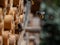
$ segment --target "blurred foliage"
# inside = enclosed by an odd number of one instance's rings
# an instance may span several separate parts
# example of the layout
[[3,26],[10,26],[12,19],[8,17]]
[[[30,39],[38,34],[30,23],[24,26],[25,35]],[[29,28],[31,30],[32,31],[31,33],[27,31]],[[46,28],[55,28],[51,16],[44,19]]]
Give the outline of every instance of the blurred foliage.
[[53,4],[54,3],[58,6],[60,7],[60,0],[53,0]]
[[[40,38],[41,40],[40,45],[60,45],[60,0],[49,0],[45,2],[44,2],[46,6],[46,10],[45,8],[46,12],[45,19],[45,25],[43,25],[42,30],[42,32],[40,34]],[[51,16],[52,16],[52,17],[51,18]]]
[[42,32],[40,34],[40,38],[41,40],[40,45],[55,45],[59,44],[60,45],[59,41],[60,43],[60,32],[58,28],[58,25],[56,24],[48,24],[46,23],[43,27]]

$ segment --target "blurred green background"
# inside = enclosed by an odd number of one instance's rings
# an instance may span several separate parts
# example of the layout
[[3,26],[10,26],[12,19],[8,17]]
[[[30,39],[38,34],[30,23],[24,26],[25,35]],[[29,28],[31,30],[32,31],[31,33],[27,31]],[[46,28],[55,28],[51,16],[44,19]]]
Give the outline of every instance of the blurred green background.
[[40,34],[40,41],[41,39],[40,45],[60,45],[60,0],[43,0],[40,6],[41,6],[41,10],[46,11],[45,18],[44,22],[45,20],[45,25],[43,25],[42,30]]

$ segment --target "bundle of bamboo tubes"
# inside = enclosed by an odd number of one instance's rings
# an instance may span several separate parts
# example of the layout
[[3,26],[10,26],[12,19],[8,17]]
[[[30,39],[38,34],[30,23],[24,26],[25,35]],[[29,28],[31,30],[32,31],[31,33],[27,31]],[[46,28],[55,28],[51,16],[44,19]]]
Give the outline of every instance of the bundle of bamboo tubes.
[[[15,0],[4,0],[4,8],[0,8],[0,45],[17,45],[19,34],[15,34],[15,32],[16,28],[15,28],[17,24],[17,26],[18,28],[18,24],[21,22],[20,19],[21,16],[20,16],[23,12],[23,0],[20,0],[18,1],[19,3],[18,9],[17,7],[13,7],[13,1]],[[19,11],[18,12],[18,10],[19,10]],[[21,20],[22,20],[22,19],[21,18]]]

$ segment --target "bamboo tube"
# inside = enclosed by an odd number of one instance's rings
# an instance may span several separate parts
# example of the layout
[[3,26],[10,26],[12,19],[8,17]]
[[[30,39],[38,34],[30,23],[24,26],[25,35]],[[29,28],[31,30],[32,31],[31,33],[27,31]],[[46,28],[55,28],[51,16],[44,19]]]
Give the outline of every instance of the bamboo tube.
[[24,8],[23,4],[23,0],[21,0],[20,4],[21,2],[21,12],[20,10],[21,14],[23,14],[23,10]]
[[4,22],[0,23],[0,36],[2,36],[2,32],[4,31],[4,23],[2,23]]
[[2,27],[0,23],[0,35],[2,35]]
[[5,15],[4,20],[4,29],[7,30],[11,30],[12,23],[13,21],[13,16],[11,15]]
[[9,31],[4,31],[2,37],[3,35],[3,45],[9,45],[9,40],[8,42],[9,35]]
[[15,35],[11,34],[9,38],[9,45],[16,45],[16,39]]
[[24,15],[20,15],[19,18],[21,23],[23,23],[23,19]]
[[13,0],[10,0],[10,10],[13,6]]
[[12,23],[11,30],[10,29],[11,34],[15,34],[15,23]]
[[14,20],[12,15],[5,15],[4,20],[4,28],[5,32],[6,30],[11,32],[13,35],[15,32],[15,25]]
[[14,19],[15,21],[16,19],[17,14],[16,16],[17,13],[17,8],[16,7],[12,7],[9,12],[9,15],[13,15]]
[[8,4],[8,0],[5,0],[5,8],[7,8]]
[[19,36],[18,34],[15,34],[16,38],[16,45],[17,45]]
[[3,20],[2,9],[0,7],[0,35],[2,35],[3,27]]
[[4,37],[0,36],[0,45],[3,45],[3,38]]
[[23,0],[19,0],[19,15],[23,14],[23,10],[24,8],[23,4]]
[[4,14],[3,13],[2,8],[0,8],[0,15]]
[[6,15],[7,11],[8,4],[8,0],[5,0],[5,4],[4,11],[4,17]]

